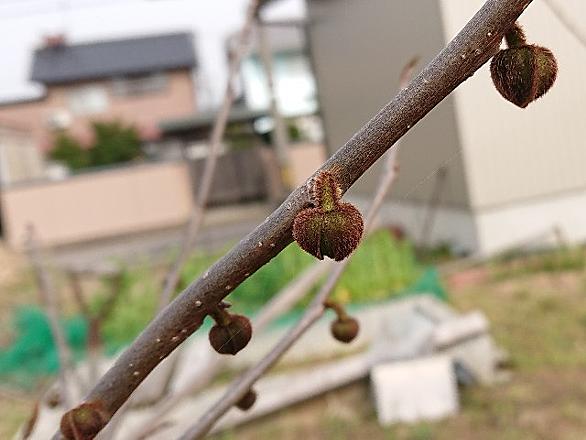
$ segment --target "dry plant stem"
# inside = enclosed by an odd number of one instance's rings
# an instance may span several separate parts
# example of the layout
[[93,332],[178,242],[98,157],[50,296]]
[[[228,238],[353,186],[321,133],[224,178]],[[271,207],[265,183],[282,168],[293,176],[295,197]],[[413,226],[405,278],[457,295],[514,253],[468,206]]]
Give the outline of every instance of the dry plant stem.
[[267,87],[269,94],[269,99],[270,113],[273,120],[274,126],[272,134],[273,142],[278,158],[281,175],[281,179],[287,191],[291,189],[291,174],[288,147],[288,138],[284,119],[280,111],[276,93],[272,56],[268,40],[267,29],[260,19],[257,19],[257,37],[260,54],[266,78]]
[[234,98],[233,84],[238,74],[242,60],[246,52],[254,25],[258,4],[257,0],[252,0],[248,7],[244,25],[240,33],[236,49],[230,61],[227,83],[222,104],[215,120],[209,144],[210,144],[194,207],[190,216],[189,221],[182,239],[180,251],[171,269],[165,279],[163,290],[160,297],[159,311],[163,309],[169,302],[178,284],[181,271],[192,250],[196,238],[201,227],[215,172],[219,150],[223,139]]
[[[310,289],[334,266],[334,262],[330,260],[318,261],[272,297],[272,298],[253,319],[253,326],[255,333],[262,332],[270,322],[288,310],[307,294]],[[129,435],[129,439],[142,439],[147,437],[164,423],[164,417],[178,404],[184,399],[198,391],[210,383],[222,368],[231,359],[213,352],[205,367],[197,371],[197,375],[183,388],[158,404],[155,412],[136,434]]]
[[[200,278],[193,282],[148,325],[87,396],[86,400],[99,402],[111,417],[152,370],[191,334],[199,328],[210,308],[218,303],[248,277],[278,254],[292,241],[291,227],[297,213],[309,205],[309,180],[298,188],[260,225],[219,260]],[[488,0],[481,9],[449,44],[412,82],[363,127],[319,169],[333,172],[344,193],[378,159],[413,126],[464,81],[473,74],[496,53],[504,33],[533,0]]]
[[573,34],[584,47],[586,47],[586,27],[583,23],[576,20],[576,16],[569,13],[566,7],[562,6],[560,0],[545,0],[545,3],[556,16],[569,32]]
[[72,356],[66,341],[63,331],[59,322],[59,314],[54,289],[42,260],[33,226],[28,226],[27,249],[39,290],[43,307],[46,313],[53,340],[55,344],[59,361],[59,380],[60,384],[59,389],[65,405],[68,409],[73,406],[72,385],[69,380],[73,377],[72,362]]
[[79,273],[69,271],[68,276],[74,299],[76,302],[80,312],[89,324],[87,345],[88,353],[88,357],[89,381],[91,386],[96,383],[99,377],[99,362],[102,343],[100,334],[103,322],[108,318],[116,302],[120,290],[122,277],[120,274],[112,277],[110,281],[111,282],[110,291],[106,299],[97,312],[93,313],[90,309],[85,297]]
[[[285,353],[322,315],[329,308],[335,311],[339,318],[348,316],[342,306],[328,299],[348,264],[352,256],[336,264],[333,270],[300,320],[258,364],[254,366],[229,386],[225,394],[218,400],[214,406],[199,419],[197,423],[182,436],[181,440],[201,439],[209,432],[216,422],[252,388],[255,382],[271,368]],[[382,176],[366,216],[365,227],[366,232],[371,228],[384,200],[397,176],[398,164],[397,159],[400,146],[400,140],[387,157]],[[412,70],[416,62],[415,58],[406,65],[400,78],[400,90],[407,85]]]

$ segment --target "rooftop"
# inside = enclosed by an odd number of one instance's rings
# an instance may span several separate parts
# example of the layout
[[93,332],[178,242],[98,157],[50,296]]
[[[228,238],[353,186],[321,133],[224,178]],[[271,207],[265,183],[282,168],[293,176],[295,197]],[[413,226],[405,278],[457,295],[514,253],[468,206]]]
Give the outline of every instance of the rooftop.
[[196,61],[192,34],[185,32],[114,40],[81,44],[64,44],[41,48],[35,51],[31,76],[31,80],[45,84],[56,84],[87,80],[121,76],[135,75],[181,68],[192,68],[196,66]]

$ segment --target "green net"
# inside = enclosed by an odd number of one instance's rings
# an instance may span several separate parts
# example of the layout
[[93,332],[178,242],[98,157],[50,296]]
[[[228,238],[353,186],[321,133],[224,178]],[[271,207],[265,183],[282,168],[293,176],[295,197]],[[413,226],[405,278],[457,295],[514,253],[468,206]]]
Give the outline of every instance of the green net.
[[[9,382],[14,385],[30,388],[35,386],[40,378],[57,373],[59,369],[59,360],[47,318],[43,311],[35,307],[26,307],[16,311],[14,318],[14,336],[12,344],[4,349],[0,349],[0,381]],[[398,290],[387,288],[386,293],[365,298],[359,294],[353,299],[351,309],[366,307],[380,301],[412,295],[423,294],[430,294],[442,300],[447,300],[447,295],[440,282],[438,271],[433,267],[429,267],[422,270],[416,281],[406,288]],[[87,322],[81,317],[77,316],[61,322],[68,343],[72,350],[76,360],[84,358],[88,327]],[[275,322],[274,326],[291,325],[303,312],[303,306],[285,315]],[[124,344],[119,340],[110,338],[108,332],[103,332],[106,347],[115,346],[119,348],[131,341],[132,337],[125,339]],[[363,289],[381,289],[371,282],[372,286],[366,283],[366,287],[354,286],[349,287],[359,292]],[[127,317],[120,320],[120,325],[128,325],[129,321]],[[407,273],[412,274],[412,268]],[[120,308],[127,310],[128,306]],[[345,283],[340,283],[343,288]]]
[[[59,360],[47,317],[43,311],[35,307],[24,307],[15,312],[13,325],[14,329],[14,338],[12,344],[4,349],[0,349],[0,380],[24,387],[34,387],[38,378],[55,374],[59,369]],[[87,335],[87,323],[82,317],[75,317],[61,322],[68,344],[72,349],[74,356],[78,359],[83,356]]]

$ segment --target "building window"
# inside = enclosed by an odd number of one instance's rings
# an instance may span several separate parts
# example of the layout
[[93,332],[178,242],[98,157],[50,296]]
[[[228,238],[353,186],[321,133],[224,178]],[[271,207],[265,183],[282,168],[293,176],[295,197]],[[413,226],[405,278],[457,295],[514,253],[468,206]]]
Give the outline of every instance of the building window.
[[72,90],[69,92],[68,97],[69,107],[72,113],[76,115],[91,115],[106,112],[109,105],[107,92],[104,87],[98,86],[83,86]]
[[123,96],[139,96],[163,91],[167,85],[167,78],[165,74],[161,73],[154,73],[145,75],[133,76],[114,79],[112,85],[112,91],[114,95]]

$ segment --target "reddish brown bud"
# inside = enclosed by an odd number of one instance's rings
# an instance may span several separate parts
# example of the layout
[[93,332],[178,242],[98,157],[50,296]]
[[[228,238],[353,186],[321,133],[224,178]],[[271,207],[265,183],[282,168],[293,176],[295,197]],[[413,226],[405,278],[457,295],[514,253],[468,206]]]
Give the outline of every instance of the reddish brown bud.
[[358,335],[359,331],[359,324],[357,320],[351,317],[347,316],[343,316],[337,318],[331,325],[331,332],[333,337],[337,340],[344,343],[350,343]]
[[242,315],[230,314],[226,313],[221,321],[215,320],[218,322],[211,329],[209,333],[209,340],[214,350],[221,354],[229,354],[234,355],[244,348],[248,343],[252,336],[252,327],[249,319]]
[[490,69],[493,82],[500,94],[509,101],[522,108],[527,107],[530,103],[544,95],[553,85],[557,77],[557,61],[551,51],[539,46],[526,44],[522,29],[517,25],[507,33],[505,37],[510,48],[499,51],[492,60]]
[[340,201],[341,193],[340,189],[331,173],[327,172],[322,172],[314,179],[312,191],[312,201],[315,207],[302,210],[296,216],[293,227],[293,237],[302,249],[321,260],[326,256],[338,261],[344,260],[359,244],[363,231],[363,222],[361,214],[353,205]]
[[236,403],[236,407],[243,411],[246,411],[250,409],[255,404],[257,397],[257,393],[252,389],[251,389]]
[[77,407],[72,409],[64,414],[61,420],[60,427],[62,435],[69,440],[91,440],[98,434],[107,423],[108,417],[106,413],[100,405],[96,403],[85,402]]

